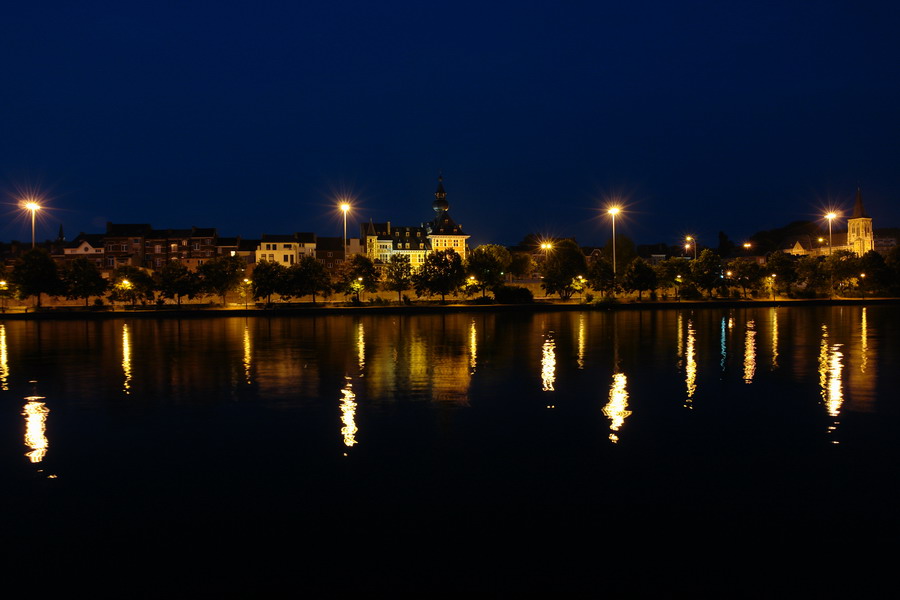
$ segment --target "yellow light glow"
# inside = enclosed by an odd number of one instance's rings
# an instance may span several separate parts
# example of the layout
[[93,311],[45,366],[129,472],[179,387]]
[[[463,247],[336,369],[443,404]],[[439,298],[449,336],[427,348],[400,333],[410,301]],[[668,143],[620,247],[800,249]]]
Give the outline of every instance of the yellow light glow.
[[697,365],[695,353],[696,330],[693,327],[693,322],[689,319],[687,323],[687,337],[685,357],[685,368],[686,394],[687,392],[686,405],[689,406],[692,404],[696,390]]
[[245,381],[248,385],[252,383],[251,371],[252,361],[252,348],[249,327],[245,325],[243,333],[243,362],[245,378]]
[[756,338],[755,323],[753,320],[749,320],[746,325],[747,329],[745,334],[743,371],[744,381],[747,384],[751,384],[755,375],[756,363],[756,345],[755,336]]
[[8,391],[9,376],[8,357],[8,350],[6,329],[4,324],[0,323],[0,390],[4,391]]
[[37,211],[41,209],[41,206],[35,202],[31,201],[30,201],[23,203],[23,208],[32,212],[33,212]]
[[830,221],[836,218],[837,216],[837,214],[833,212],[830,212],[825,215],[825,218],[829,220]]
[[361,375],[365,367],[365,330],[362,322],[359,322],[357,326],[357,341],[358,363],[358,367]]
[[619,439],[615,432],[619,431],[624,424],[625,419],[633,413],[627,409],[628,405],[627,378],[624,373],[614,373],[613,380],[610,388],[608,403],[603,407],[602,411],[605,416],[610,419],[610,433],[609,438],[613,443],[617,443]]
[[356,436],[358,429],[355,423],[355,416],[357,404],[355,400],[356,396],[352,390],[352,383],[348,379],[344,387],[341,391],[342,395],[341,404],[341,417],[342,425],[341,432],[345,446],[351,447],[357,444]]
[[130,394],[130,388],[132,377],[132,370],[131,361],[132,357],[131,340],[131,336],[129,328],[127,324],[123,324],[122,339],[122,365],[124,376],[123,390],[125,394]]
[[470,373],[474,373],[477,365],[477,331],[474,317],[470,322],[469,335],[469,361]]
[[539,247],[543,250],[549,250],[553,248],[553,247],[552,243],[548,242],[542,242]]
[[778,313],[776,307],[771,307],[772,321],[772,368],[773,370],[778,368],[778,344],[779,340],[778,335]]
[[27,402],[21,414],[26,417],[26,429],[24,443],[31,450],[25,454],[33,464],[42,461],[49,447],[49,442],[46,436],[46,421],[49,410],[42,401],[44,397],[33,396],[24,398]]
[[607,211],[609,215],[614,216],[618,215],[621,211],[620,207],[610,207]]
[[579,316],[578,326],[577,351],[577,365],[578,369],[584,369],[585,363],[586,328],[586,319],[584,313],[580,313]]
[[[865,373],[867,366],[868,345],[867,334],[867,311],[866,307],[862,307],[861,324],[861,357],[860,372]],[[0,329],[0,334],[2,334],[2,329]],[[2,328],[1,324],[0,328]]]
[[542,380],[542,391],[554,391],[556,358],[555,347],[555,340],[548,334],[542,346],[541,376]]
[[339,208],[342,212],[346,214],[351,208],[350,204],[346,202],[342,202],[341,204],[340,202]]

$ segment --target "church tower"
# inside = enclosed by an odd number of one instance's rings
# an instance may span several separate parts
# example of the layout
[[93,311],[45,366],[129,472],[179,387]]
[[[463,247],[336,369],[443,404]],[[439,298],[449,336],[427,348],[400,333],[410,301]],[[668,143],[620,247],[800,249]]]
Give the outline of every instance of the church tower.
[[465,260],[467,255],[467,245],[466,241],[470,236],[463,233],[462,227],[453,220],[448,213],[450,207],[443,184],[443,178],[439,174],[437,190],[434,195],[435,199],[432,204],[435,215],[434,220],[423,224],[432,250],[439,251],[451,248]]
[[874,236],[872,224],[872,219],[865,212],[861,195],[861,190],[858,188],[852,217],[848,221],[848,231],[847,244],[851,250],[860,256],[871,250],[874,250]]

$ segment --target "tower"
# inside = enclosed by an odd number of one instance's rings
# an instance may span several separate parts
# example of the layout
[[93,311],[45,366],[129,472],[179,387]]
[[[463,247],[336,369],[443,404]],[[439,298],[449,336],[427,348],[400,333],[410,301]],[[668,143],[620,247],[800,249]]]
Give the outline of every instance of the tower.
[[465,260],[467,253],[466,240],[470,237],[463,233],[462,227],[451,218],[448,211],[450,207],[446,198],[447,194],[444,189],[442,175],[439,175],[437,188],[434,194],[435,199],[432,204],[435,215],[434,220],[423,224],[432,250],[438,251],[451,248]]
[[872,224],[872,219],[866,213],[864,208],[860,189],[858,188],[852,216],[848,221],[848,229],[847,244],[851,250],[859,256],[863,255],[867,252],[874,249],[874,236]]

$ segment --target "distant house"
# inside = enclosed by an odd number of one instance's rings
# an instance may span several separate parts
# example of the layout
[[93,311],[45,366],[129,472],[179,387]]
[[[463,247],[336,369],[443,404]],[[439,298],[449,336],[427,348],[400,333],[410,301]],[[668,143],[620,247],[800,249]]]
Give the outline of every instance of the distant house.
[[90,234],[80,233],[73,241],[66,244],[63,251],[63,257],[66,262],[81,257],[86,258],[94,262],[99,269],[103,269],[105,264],[105,243],[103,234]]

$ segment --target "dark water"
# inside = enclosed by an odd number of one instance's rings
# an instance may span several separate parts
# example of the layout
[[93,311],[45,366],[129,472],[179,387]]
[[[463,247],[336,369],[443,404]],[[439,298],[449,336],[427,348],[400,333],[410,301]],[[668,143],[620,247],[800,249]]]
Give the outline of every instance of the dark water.
[[58,322],[7,322],[0,325],[0,422],[7,564],[12,572],[56,586],[116,597],[306,595],[335,598],[357,593],[431,597],[464,594],[617,597],[877,595],[894,562],[900,492],[899,321],[895,307],[562,313]]

